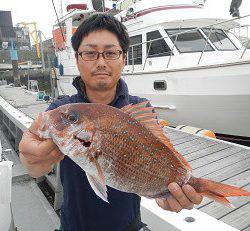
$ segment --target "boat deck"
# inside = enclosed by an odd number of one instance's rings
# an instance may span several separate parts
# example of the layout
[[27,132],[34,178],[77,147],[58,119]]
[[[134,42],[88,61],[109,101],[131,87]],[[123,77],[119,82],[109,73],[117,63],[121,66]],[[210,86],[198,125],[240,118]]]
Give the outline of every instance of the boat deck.
[[[205,178],[232,185],[250,190],[250,150],[237,145],[233,145],[229,143],[219,141],[195,136],[185,133],[180,133],[179,131],[166,129],[166,134],[170,139],[174,146],[188,161],[193,169],[193,175],[197,177]],[[201,204],[196,208],[242,231],[250,230],[250,197],[239,197],[237,198],[230,199],[235,208],[229,208],[214,202],[209,201],[206,197]]]
[[[243,146],[219,140],[201,137],[193,135],[167,127],[164,128],[166,134],[170,139],[174,146],[188,161],[193,169],[193,175],[197,177],[207,178],[210,179],[250,190],[250,148]],[[239,197],[229,200],[233,202],[234,208],[228,208],[205,198],[202,203],[195,208],[202,214],[204,213],[225,223],[230,226],[242,231],[250,231],[250,197]],[[38,113],[45,110],[48,106],[48,104],[44,102],[36,101],[35,96],[27,93],[22,89],[13,87],[0,86],[0,94],[6,101],[25,114],[34,119]],[[30,204],[16,203],[16,196],[20,199],[23,192],[21,184],[13,185],[13,207],[18,210],[20,207],[24,212],[29,208]],[[168,230],[182,230],[179,223],[174,224],[170,222],[175,228]],[[155,230],[160,231],[160,229],[154,229],[152,224],[148,223],[150,230]],[[24,187],[32,188],[32,184],[26,184]],[[192,213],[192,211],[186,211],[185,214]],[[180,214],[175,214],[175,216],[181,216],[182,211]],[[162,210],[163,214],[168,212]],[[222,230],[232,230],[230,229],[219,229]],[[189,230],[187,227],[183,230]],[[190,222],[189,226],[192,227]],[[15,216],[21,216],[19,214]]]

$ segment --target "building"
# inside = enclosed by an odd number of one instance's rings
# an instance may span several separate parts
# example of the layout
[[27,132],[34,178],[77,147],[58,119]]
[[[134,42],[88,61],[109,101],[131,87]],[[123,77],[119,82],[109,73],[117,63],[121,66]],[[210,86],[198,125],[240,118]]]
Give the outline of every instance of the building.
[[10,43],[10,42],[13,38],[14,40],[16,39],[16,35],[13,26],[11,12],[9,11],[0,11],[0,49],[6,49],[9,47]]
[[31,46],[29,32],[27,29],[28,28],[18,27],[14,27],[14,30],[16,34],[16,46],[18,50],[31,50]]
[[31,50],[31,45],[30,40],[29,33],[26,28],[17,27],[13,27],[11,12],[12,11],[0,11],[0,49],[9,49],[11,46],[11,40],[13,40],[15,48],[18,50]]

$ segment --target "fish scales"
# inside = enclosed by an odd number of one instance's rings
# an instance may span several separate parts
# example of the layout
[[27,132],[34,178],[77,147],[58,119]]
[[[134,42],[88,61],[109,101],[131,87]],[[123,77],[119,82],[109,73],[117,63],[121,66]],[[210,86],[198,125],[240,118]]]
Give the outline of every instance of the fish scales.
[[[154,195],[166,190],[165,184],[170,183],[168,180],[169,173],[166,168],[166,166],[171,166],[172,159],[167,155],[162,154],[164,147],[161,142],[154,137],[152,133],[135,121],[129,122],[133,119],[125,114],[117,114],[110,116],[110,114],[98,121],[99,130],[103,133],[101,145],[101,149],[104,155],[107,155],[107,159],[112,159],[109,157],[118,157],[116,161],[114,161],[113,165],[116,177],[116,181],[122,181],[125,177],[128,181],[126,185],[129,188],[125,191],[131,191],[131,187],[136,184],[147,196],[151,195],[153,197]],[[151,140],[157,148],[157,152],[148,147],[148,140]],[[174,170],[178,169],[178,167],[172,170],[173,174],[169,177],[175,179],[177,175]],[[135,142],[128,141],[127,143],[123,141],[132,136],[135,140]],[[158,163],[157,166],[152,159],[156,159]],[[117,134],[115,138],[111,137],[113,133]],[[131,176],[135,176],[136,180],[131,180]],[[143,136],[138,137],[137,133],[143,134]],[[109,134],[109,136],[104,140],[105,135]],[[150,155],[151,152],[155,155]],[[152,193],[152,188],[155,191]]]
[[[152,166],[151,162],[152,158],[150,155],[144,154],[142,159],[138,158],[143,153],[145,153],[145,148],[147,144],[148,140],[153,140],[154,138],[152,134],[148,130],[141,126],[139,122],[135,121],[127,115],[122,113],[111,114],[104,111],[88,110],[89,115],[94,115],[90,117],[92,117],[96,122],[97,129],[104,134],[109,134],[116,133],[119,137],[115,142],[111,142],[113,137],[109,137],[109,142],[108,144],[114,152],[106,152],[103,145],[99,148],[103,151],[104,155],[111,156],[115,157],[117,155],[126,156],[126,158],[120,158],[121,160],[115,162],[114,168],[117,169],[116,176],[118,182],[118,178],[122,179],[125,175],[127,179],[130,179],[131,173],[136,176],[139,183],[138,188],[147,185],[147,188],[153,187],[154,185],[158,185],[158,188],[154,189],[157,191],[159,187],[164,189],[168,178],[163,175],[164,171],[166,172],[165,176],[168,172],[165,167],[167,163],[165,162],[168,158],[158,160],[158,162],[163,162],[163,165],[154,165]],[[144,134],[143,139],[141,138],[138,143],[137,149],[133,149],[133,144],[125,145],[127,144],[122,140],[127,138],[126,137],[132,135],[128,134],[124,134],[124,130],[128,130],[133,133],[132,137],[133,136],[136,137],[136,133]],[[145,166],[151,170],[149,171],[143,171],[143,168],[137,168],[139,167],[132,168],[130,167],[131,163],[137,163],[138,161],[143,163],[139,166]],[[148,176],[152,176],[152,181],[150,178],[150,184],[147,180]],[[162,176],[161,178],[162,184],[159,184],[159,176]],[[96,115],[100,115],[102,113],[102,119]],[[120,147],[125,147],[120,151],[118,151]],[[175,178],[176,174],[173,174],[171,177]],[[160,142],[156,139],[156,143],[160,144]],[[136,126],[137,130],[130,127],[135,128],[134,123]],[[162,146],[159,150],[159,151],[163,149]],[[124,165],[124,162],[127,163],[127,165]],[[150,193],[146,191],[147,195]],[[153,172],[155,177],[153,177]],[[160,152],[160,156],[162,156]]]

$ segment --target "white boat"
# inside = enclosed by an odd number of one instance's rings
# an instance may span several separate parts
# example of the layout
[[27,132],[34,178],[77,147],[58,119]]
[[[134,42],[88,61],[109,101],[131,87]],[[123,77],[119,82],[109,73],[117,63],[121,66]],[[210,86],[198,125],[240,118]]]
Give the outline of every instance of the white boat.
[[[236,19],[222,18],[219,12],[213,11],[205,5],[204,1],[165,0],[153,1],[144,0],[130,1],[118,1],[116,8],[116,17],[124,23],[128,29],[132,44],[128,54],[127,64],[124,69],[123,78],[128,85],[131,94],[137,95],[149,99],[162,119],[166,119],[173,127],[182,124],[213,130],[218,135],[228,135],[240,138],[250,139],[250,124],[249,120],[250,112],[250,50],[245,48],[233,31],[240,26]],[[57,51],[61,72],[58,82],[60,93],[71,94],[76,90],[70,85],[74,77],[79,74],[75,64],[74,52],[70,44],[72,33],[82,20],[96,12],[92,6],[84,8],[71,10],[61,21],[66,33],[66,42],[57,47]],[[60,29],[55,27],[55,31]]]

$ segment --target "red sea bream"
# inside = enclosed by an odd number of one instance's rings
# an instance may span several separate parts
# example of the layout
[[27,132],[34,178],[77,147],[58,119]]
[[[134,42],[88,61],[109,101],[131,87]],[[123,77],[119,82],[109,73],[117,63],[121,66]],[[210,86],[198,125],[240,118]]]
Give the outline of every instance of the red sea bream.
[[61,106],[56,109],[46,112],[40,113],[37,118],[29,129],[33,133],[37,135],[41,138],[52,138],[62,153],[68,156],[82,168],[86,173],[90,184],[95,193],[104,200],[108,202],[108,198],[106,185],[125,192],[129,192],[150,198],[163,198],[169,195],[167,185],[172,182],[176,182],[181,186],[188,183],[198,192],[203,195],[223,204],[229,205],[231,203],[225,198],[229,196],[250,196],[250,192],[244,190],[239,188],[204,179],[193,177],[191,167],[181,154],[176,151],[158,123],[156,115],[152,107],[145,107],[148,102],[144,102],[134,105],[129,105],[119,109],[107,105],[99,104],[70,104]]

